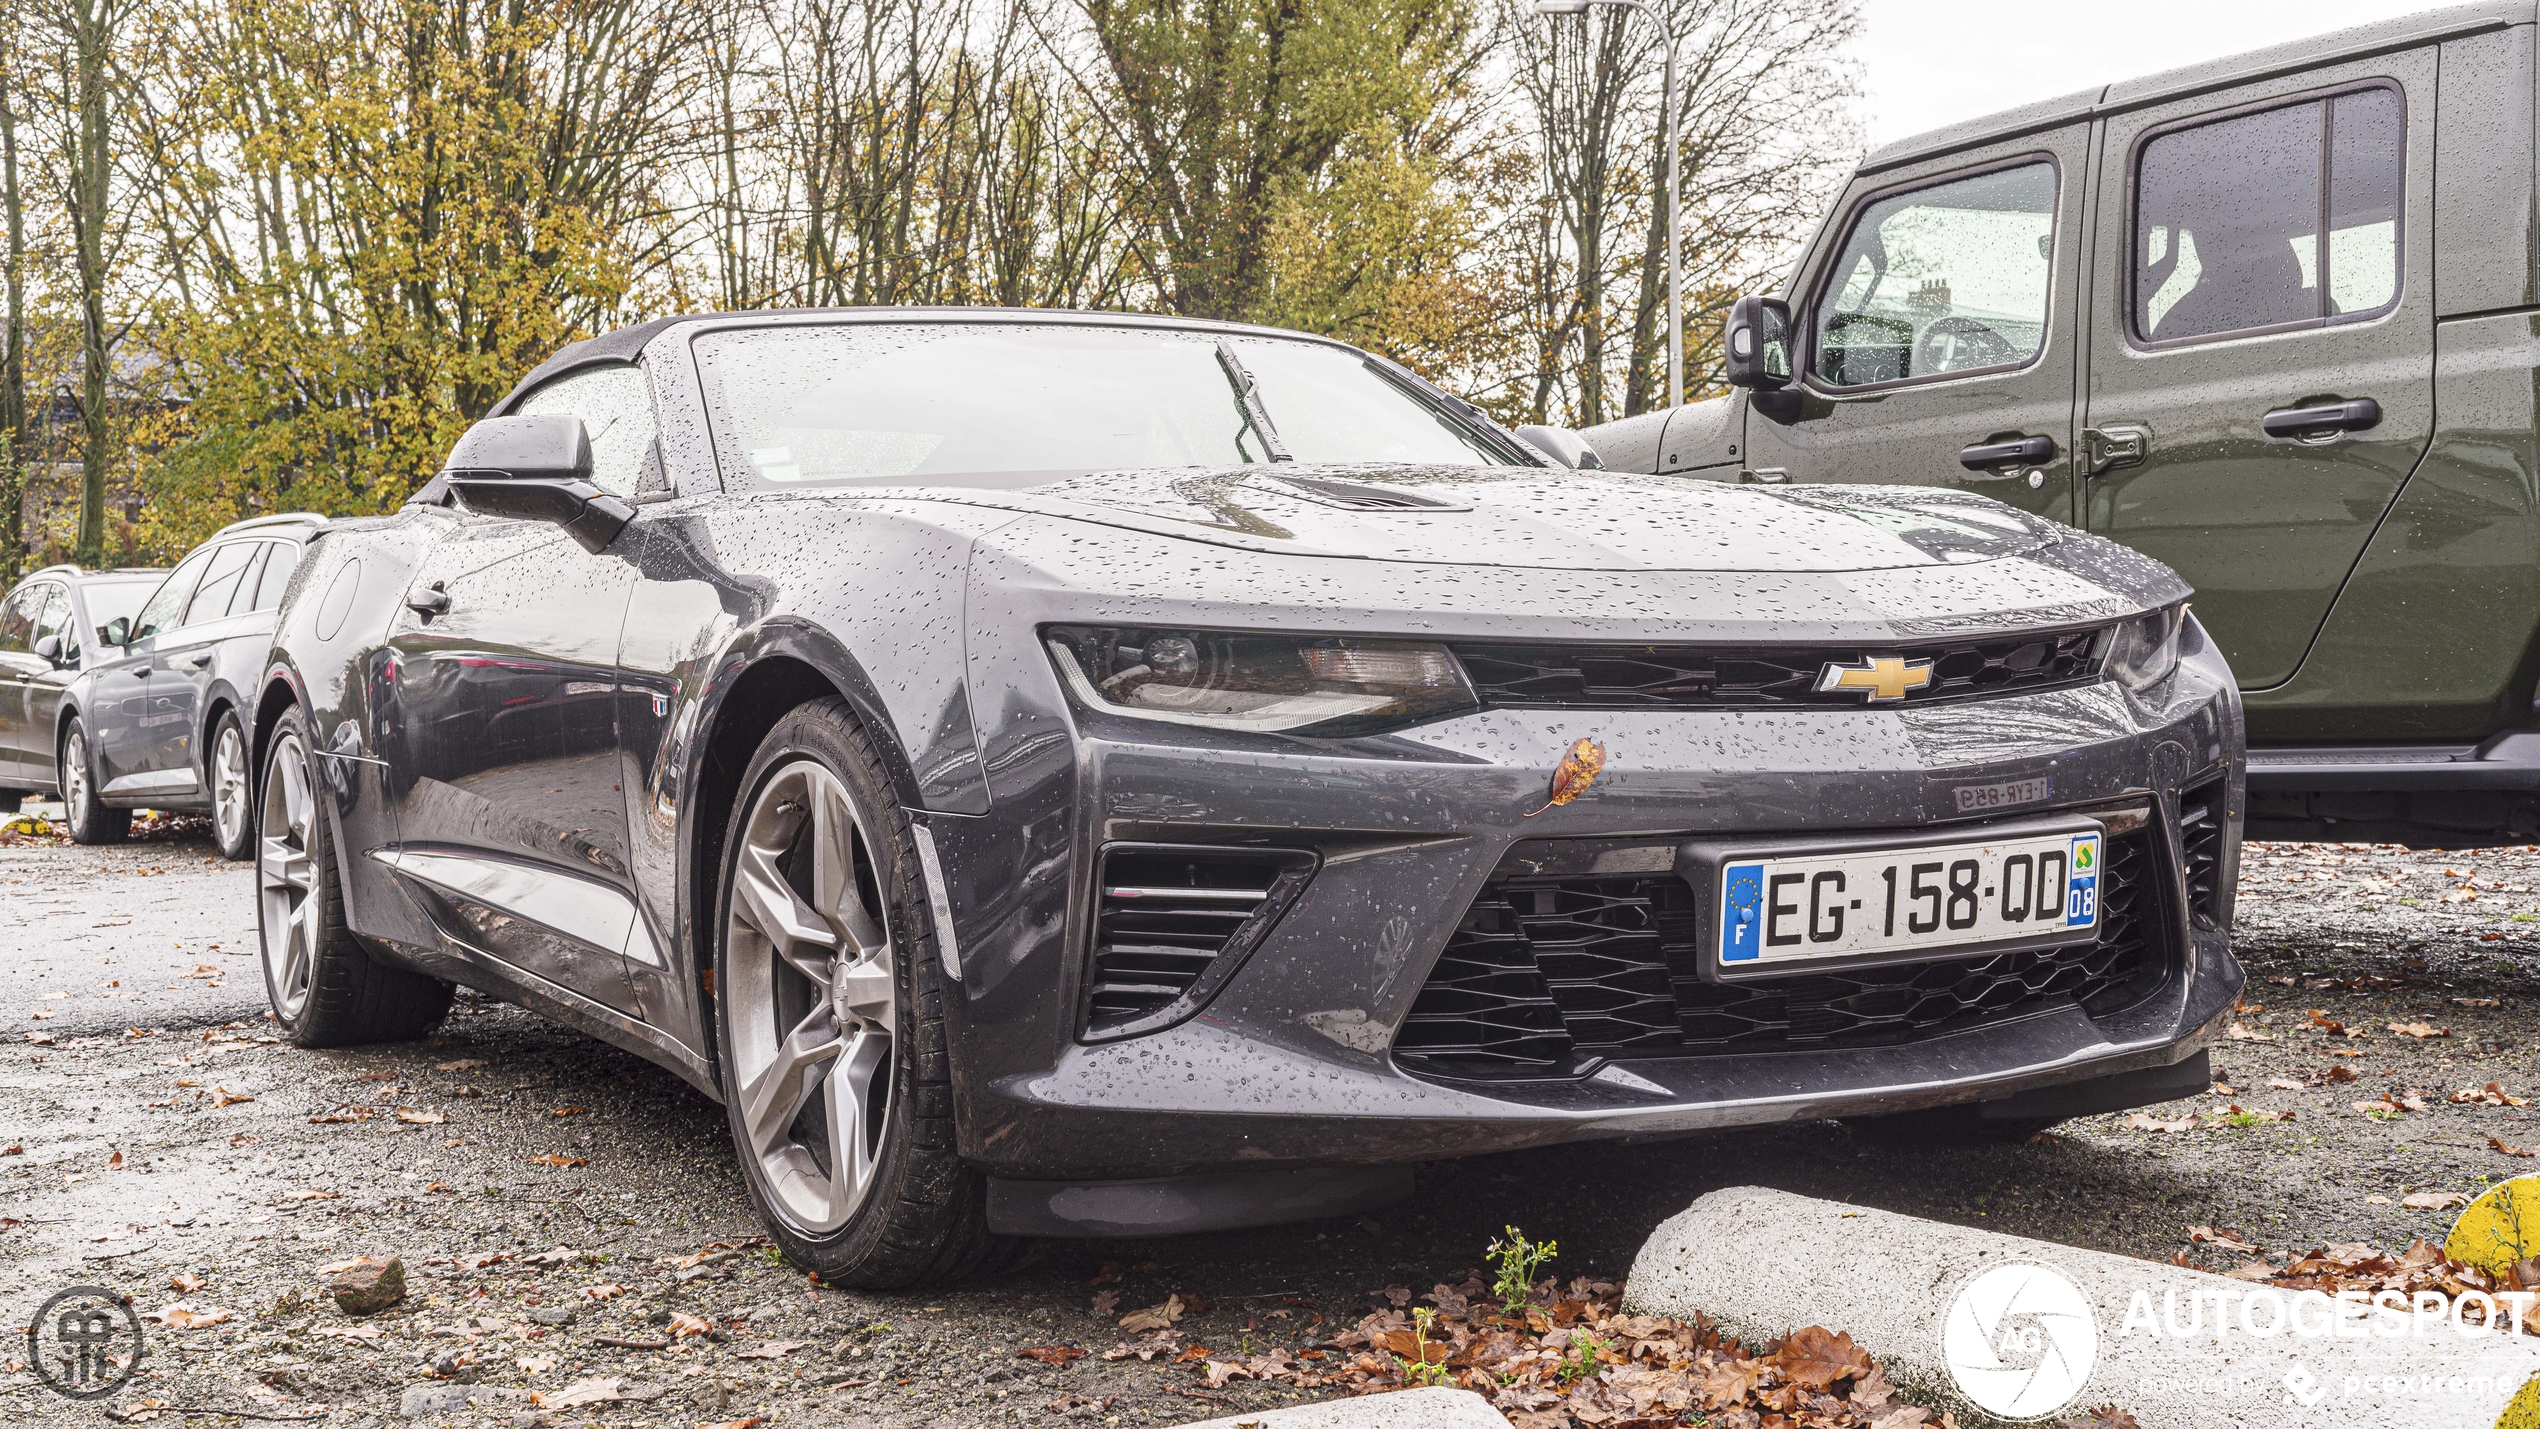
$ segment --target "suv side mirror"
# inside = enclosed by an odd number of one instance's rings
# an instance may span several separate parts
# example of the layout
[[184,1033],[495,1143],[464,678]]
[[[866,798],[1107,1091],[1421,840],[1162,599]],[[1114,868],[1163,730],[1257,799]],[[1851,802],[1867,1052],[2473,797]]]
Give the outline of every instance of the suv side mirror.
[[31,648],[34,655],[58,667],[61,665],[63,643],[59,634],[47,634],[36,639]]
[[112,619],[100,631],[101,638],[105,644],[117,647],[127,646],[130,642],[130,617],[118,616]]
[[550,522],[563,527],[585,549],[596,554],[607,547],[634,517],[633,507],[591,485],[592,452],[582,420],[570,415],[489,417],[472,425],[453,447],[441,474],[471,512]]
[[1515,436],[1551,460],[1554,465],[1577,470],[1595,470],[1604,468],[1601,457],[1579,433],[1568,428],[1542,425],[1525,425],[1515,429]]
[[1734,302],[1725,329],[1725,381],[1734,386],[1765,391],[1781,389],[1791,381],[1791,311],[1787,302],[1775,297],[1748,295]]

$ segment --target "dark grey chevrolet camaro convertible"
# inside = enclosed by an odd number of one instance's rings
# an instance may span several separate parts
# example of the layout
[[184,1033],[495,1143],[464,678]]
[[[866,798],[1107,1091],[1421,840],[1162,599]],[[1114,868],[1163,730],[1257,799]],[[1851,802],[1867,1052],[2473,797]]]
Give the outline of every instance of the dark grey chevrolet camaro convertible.
[[2243,977],[2226,948],[2242,806],[2242,722],[2231,679],[2162,566],[1984,499],[1921,489],[1771,488],[1568,469],[1402,370],[1338,344],[1269,330],[1120,316],[863,309],[668,319],[571,346],[528,377],[397,515],[331,526],[294,576],[255,721],[264,960],[277,1017],[305,1045],[415,1036],[444,1013],[454,982],[485,989],[660,1062],[726,1105],[752,1197],[791,1257],[840,1282],[886,1287],[964,1273],[1006,1235],[1160,1234],[1340,1213],[1403,1193],[1412,1162],[1548,1143],[1827,1117],[1973,1137],[2194,1092]]

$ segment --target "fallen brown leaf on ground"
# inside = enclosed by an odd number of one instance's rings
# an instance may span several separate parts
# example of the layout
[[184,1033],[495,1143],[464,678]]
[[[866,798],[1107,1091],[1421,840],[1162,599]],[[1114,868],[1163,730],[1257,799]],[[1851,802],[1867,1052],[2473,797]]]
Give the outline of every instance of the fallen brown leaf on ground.
[[482,1059],[465,1058],[447,1062],[435,1063],[435,1070],[446,1072],[458,1072],[476,1069],[491,1065],[490,1061]]
[[586,1113],[588,1108],[580,1106],[565,1106],[554,1109],[549,1113],[551,1117],[562,1118]]
[[2515,1147],[2505,1143],[2499,1138],[2490,1136],[2487,1143],[2491,1149],[2508,1156],[2529,1158],[2540,1154],[2532,1149]]
[[2175,1120],[2162,1120],[2145,1113],[2138,1112],[2129,1115],[2124,1124],[2127,1128],[2159,1133],[2183,1133],[2197,1129],[2198,1123],[2196,1117],[2191,1113]]
[[584,1166],[588,1164],[587,1158],[575,1157],[552,1153],[524,1158],[530,1164],[566,1169]]
[[705,1335],[712,1327],[708,1321],[696,1315],[684,1313],[672,1313],[668,1325],[668,1331],[673,1338],[691,1338]]
[[2483,1087],[2463,1087],[2449,1096],[2448,1101],[2455,1104],[2478,1104],[2482,1105],[2524,1107],[2531,1104],[2528,1099],[2505,1092],[2499,1083],[2489,1082]]
[[1134,1311],[1120,1319],[1118,1327],[1135,1332],[1141,1332],[1166,1329],[1182,1318],[1186,1308],[1181,1296],[1174,1293],[1166,1302]]
[[769,1341],[735,1353],[734,1359],[779,1359],[796,1350],[803,1348],[806,1342],[796,1341]]
[[228,1321],[232,1312],[218,1308],[196,1308],[179,1303],[166,1306],[146,1317],[169,1328],[178,1329],[200,1328]]
[[190,1273],[179,1273],[168,1282],[168,1288],[187,1294],[200,1290],[206,1283],[203,1278]]
[[2469,1008],[2498,1008],[2502,1006],[2501,998],[2485,997],[2454,997],[2448,1000],[2454,1005]]
[[233,1091],[216,1085],[214,1091],[213,1106],[220,1107],[253,1102],[255,1098],[251,1095]]
[[2439,1028],[2421,1021],[2405,1023],[2386,1023],[2387,1030],[2392,1033],[2419,1039],[2424,1039],[2451,1036],[2449,1027]]
[[1062,1368],[1085,1356],[1086,1351],[1073,1346],[1054,1346],[1025,1347],[1017,1352],[1019,1357]]
[[2264,1248],[2250,1242],[2238,1231],[2209,1225],[2194,1225],[2189,1228],[2189,1242],[2213,1245],[2220,1249],[2245,1254],[2261,1254]]
[[625,1397],[620,1392],[621,1380],[617,1378],[595,1378],[578,1381],[561,1390],[531,1395],[533,1404],[542,1409],[564,1409],[618,1401]]
[[2465,1193],[2455,1191],[2429,1192],[2413,1193],[2402,1197],[2400,1203],[2403,1207],[2432,1210],[2444,1210],[2468,1204],[2473,1198]]
[[395,1118],[398,1122],[414,1125],[438,1125],[446,1122],[447,1118],[443,1112],[401,1107],[395,1111]]

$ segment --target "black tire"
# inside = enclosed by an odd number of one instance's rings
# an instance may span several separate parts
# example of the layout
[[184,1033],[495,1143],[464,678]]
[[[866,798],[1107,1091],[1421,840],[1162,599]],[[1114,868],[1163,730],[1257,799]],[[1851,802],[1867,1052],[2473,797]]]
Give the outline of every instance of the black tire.
[[[375,959],[347,925],[333,838],[331,810],[311,754],[304,716],[295,708],[285,713],[272,734],[257,787],[263,790],[298,773],[300,798],[259,798],[251,842],[256,859],[260,959],[277,1028],[298,1047],[334,1047],[419,1039],[444,1020],[455,990],[452,984]],[[306,937],[298,949],[276,937]],[[304,972],[292,963],[294,950],[306,960]]]
[[234,709],[224,709],[214,724],[203,757],[215,847],[228,861],[244,861],[252,855],[256,844],[254,782],[244,730]]
[[2061,1122],[2060,1118],[1984,1118],[1979,1104],[1964,1104],[1881,1116],[1852,1119],[1847,1122],[1856,1135],[1890,1148],[1937,1147],[1969,1148],[1993,1145],[2016,1145]]
[[65,821],[74,844],[99,845],[125,841],[130,837],[133,816],[130,810],[105,807],[99,797],[90,737],[81,718],[75,715],[66,723],[57,755],[57,778],[65,808]]
[[[834,1284],[866,1289],[898,1289],[962,1279],[1008,1257],[1015,1247],[986,1229],[984,1178],[959,1158],[943,1008],[944,986],[912,833],[869,735],[841,700],[829,699],[802,706],[778,720],[747,767],[727,830],[713,925],[718,1072],[737,1153],[755,1207],[789,1260]],[[855,830],[873,886],[867,897],[881,905],[893,966],[888,1098],[879,1150],[871,1153],[870,1182],[839,1225],[825,1232],[808,1229],[785,1210],[746,1124],[735,1017],[748,1016],[748,979],[736,978],[732,904],[745,836],[765,794],[777,777],[800,778],[807,762],[834,776],[857,806]],[[842,1163],[833,1150],[822,1171],[834,1181]],[[802,1104],[831,1090],[825,1081],[801,1094]],[[839,1072],[852,1058],[839,1052],[826,1067]]]

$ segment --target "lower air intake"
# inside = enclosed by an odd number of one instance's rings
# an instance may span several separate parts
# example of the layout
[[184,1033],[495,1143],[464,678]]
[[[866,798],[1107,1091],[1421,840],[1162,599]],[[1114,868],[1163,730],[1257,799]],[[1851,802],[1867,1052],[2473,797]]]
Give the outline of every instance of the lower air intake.
[[2065,1005],[2099,1018],[2133,1007],[2168,983],[2172,965],[2162,933],[2165,880],[2156,873],[2150,830],[2110,837],[2102,885],[2102,926],[2095,942],[2050,949],[1956,957],[1880,968],[1837,970],[1720,984],[1699,977],[1695,889],[1673,873],[1624,876],[1501,876],[1485,886],[1425,984],[1394,1043],[1396,1058],[1409,1069],[1464,1079],[1574,1075],[1590,1058],[1734,1055],[1892,1046]]
[[1105,850],[1097,874],[1096,933],[1085,1023],[1087,1040],[1105,1040],[1156,1030],[1181,1019],[1207,998],[1277,920],[1310,875],[1316,858],[1304,851],[1117,844]]

